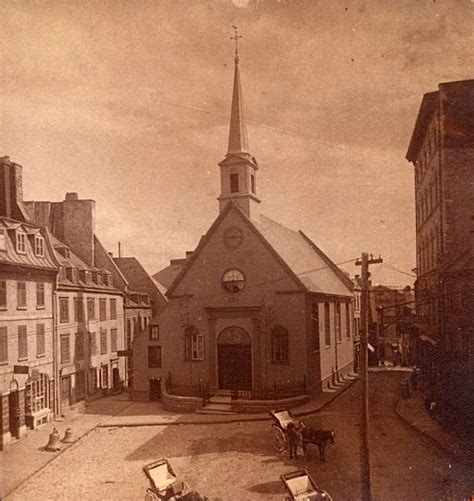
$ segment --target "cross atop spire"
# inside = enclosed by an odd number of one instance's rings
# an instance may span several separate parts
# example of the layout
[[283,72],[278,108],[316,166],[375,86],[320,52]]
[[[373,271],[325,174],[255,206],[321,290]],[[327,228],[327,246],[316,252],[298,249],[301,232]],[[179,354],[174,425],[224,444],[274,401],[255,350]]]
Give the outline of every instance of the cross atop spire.
[[238,40],[239,38],[243,38],[243,36],[238,34],[238,27],[234,25],[232,27],[234,31],[234,35],[231,38],[231,40],[234,40],[235,44],[235,63],[238,63],[239,61],[238,50]]

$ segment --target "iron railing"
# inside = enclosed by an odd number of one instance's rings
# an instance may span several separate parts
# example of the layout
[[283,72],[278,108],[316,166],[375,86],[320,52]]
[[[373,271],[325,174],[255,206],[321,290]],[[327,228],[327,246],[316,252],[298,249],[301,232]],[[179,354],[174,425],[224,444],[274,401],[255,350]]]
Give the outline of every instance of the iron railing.
[[306,394],[307,390],[306,379],[305,375],[302,379],[295,381],[281,381],[279,382],[275,381],[273,385],[253,388],[252,389],[242,388],[235,386],[231,391],[231,395],[232,399],[259,400],[280,400],[300,396]]
[[200,379],[194,384],[189,384],[175,383],[173,382],[171,374],[169,373],[165,381],[167,393],[171,395],[180,396],[202,398],[204,406],[210,401],[210,395],[209,382]]

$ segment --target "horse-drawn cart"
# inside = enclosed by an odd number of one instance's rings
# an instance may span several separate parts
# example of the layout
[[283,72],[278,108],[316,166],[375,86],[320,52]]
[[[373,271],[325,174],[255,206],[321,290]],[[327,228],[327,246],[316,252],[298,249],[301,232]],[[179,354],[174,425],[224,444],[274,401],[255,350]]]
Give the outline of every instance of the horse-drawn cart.
[[192,490],[186,482],[178,479],[167,459],[164,458],[148,464],[142,468],[150,483],[150,487],[146,490],[145,501],[207,501],[207,498]]
[[[304,422],[298,420],[293,416],[289,410],[283,409],[280,409],[269,412],[272,418],[271,432],[273,437],[273,445],[276,451],[281,454],[289,452],[289,442],[287,432],[289,423],[293,423],[297,431],[301,432],[305,426]],[[302,448],[303,446],[303,441],[300,433],[300,438],[298,446]]]
[[280,477],[286,488],[289,495],[286,496],[286,501],[332,501],[331,496],[324,490],[319,489],[317,485],[310,475],[307,470],[302,469],[285,474]]

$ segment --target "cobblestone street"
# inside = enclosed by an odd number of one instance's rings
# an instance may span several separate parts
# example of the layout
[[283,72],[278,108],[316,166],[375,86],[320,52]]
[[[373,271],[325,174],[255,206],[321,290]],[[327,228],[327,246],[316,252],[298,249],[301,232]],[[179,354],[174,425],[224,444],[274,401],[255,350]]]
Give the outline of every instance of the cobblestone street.
[[[293,460],[276,455],[272,446],[269,421],[204,425],[179,424],[163,426],[118,427],[98,428],[58,457],[41,472],[6,498],[7,501],[48,501],[143,500],[148,483],[142,471],[142,466],[161,457],[168,458],[177,474],[188,482],[192,488],[206,495],[212,500],[283,500],[285,493],[278,475],[302,467],[307,468],[320,486],[328,490],[336,501],[355,500],[359,498],[358,428],[359,385],[355,384],[321,412],[303,419],[312,426],[336,429],[336,445],[326,448],[327,463],[320,464],[316,447],[310,447],[308,459]],[[473,488],[469,467],[455,463],[430,441],[401,421],[394,413],[400,375],[394,373],[371,374],[371,400],[372,404],[371,449],[373,500],[388,501],[449,501],[460,500]]]

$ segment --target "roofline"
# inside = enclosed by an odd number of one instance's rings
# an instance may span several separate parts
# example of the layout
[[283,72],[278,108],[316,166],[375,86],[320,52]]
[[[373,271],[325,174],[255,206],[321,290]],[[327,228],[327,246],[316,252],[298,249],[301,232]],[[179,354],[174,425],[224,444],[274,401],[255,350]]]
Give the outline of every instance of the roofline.
[[312,247],[315,252],[317,252],[328,265],[336,274],[349,290],[353,294],[354,285],[350,277],[346,276],[344,272],[319,248],[301,229],[299,232],[308,243]]
[[433,115],[434,112],[437,108],[437,104],[439,93],[439,91],[436,91],[424,94],[418,113],[409,146],[406,155],[406,159],[411,162],[413,162],[417,159],[426,128]]
[[123,274],[114,261],[113,257],[111,257],[109,253],[105,247],[103,245],[98,238],[96,234],[94,234],[94,238],[97,243],[102,249],[106,255],[109,261],[115,269],[124,282],[125,287],[128,287],[129,285],[128,281]]
[[225,216],[226,216],[233,208],[261,240],[287,271],[299,287],[304,291],[308,290],[306,286],[265,238],[246,215],[234,201],[230,200],[223,210],[216,219],[206,233],[201,239],[196,249],[186,261],[186,262],[167,290],[166,295],[170,297],[187,271],[192,265],[213,234],[215,230]]

